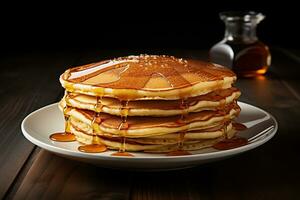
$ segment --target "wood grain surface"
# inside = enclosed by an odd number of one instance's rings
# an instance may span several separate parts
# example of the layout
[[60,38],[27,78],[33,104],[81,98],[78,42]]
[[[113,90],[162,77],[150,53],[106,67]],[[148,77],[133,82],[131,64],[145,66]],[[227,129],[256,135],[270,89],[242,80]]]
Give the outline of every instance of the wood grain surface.
[[125,171],[106,169],[66,159],[36,147],[23,137],[20,128],[20,123],[26,115],[38,108],[57,101],[62,95],[62,89],[58,81],[58,76],[68,67],[91,62],[106,58],[131,54],[156,52],[186,57],[201,58],[206,58],[207,53],[203,51],[172,50],[162,51],[143,51],[139,50],[131,51],[122,50],[118,51],[107,51],[101,50],[35,54],[17,55],[12,55],[0,61],[1,72],[0,77],[0,101],[1,105],[0,110],[0,145],[2,149],[0,156],[0,198],[11,199],[125,199],[141,200],[198,199],[297,199],[299,195],[300,181],[299,131],[300,107],[300,83],[299,79],[300,65],[300,51],[272,48],[273,62],[270,71],[267,75],[252,79],[239,79],[237,85],[242,91],[241,101],[249,103],[262,108],[273,114],[279,123],[279,131],[272,140],[258,148],[232,158],[179,171],[145,172]]

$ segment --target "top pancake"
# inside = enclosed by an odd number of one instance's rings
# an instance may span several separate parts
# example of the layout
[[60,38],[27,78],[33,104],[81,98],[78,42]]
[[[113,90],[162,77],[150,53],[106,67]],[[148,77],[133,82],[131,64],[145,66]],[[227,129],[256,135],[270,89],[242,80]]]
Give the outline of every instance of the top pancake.
[[60,77],[60,81],[62,85],[67,91],[95,96],[101,96],[117,98],[123,100],[152,99],[180,99],[189,97],[202,95],[218,89],[223,89],[230,88],[232,84],[236,79],[235,74],[230,70],[219,65],[196,60],[186,60],[180,59],[170,56],[157,56],[142,55],[138,56],[131,56],[119,58],[112,60],[108,60],[77,67],[66,70]]

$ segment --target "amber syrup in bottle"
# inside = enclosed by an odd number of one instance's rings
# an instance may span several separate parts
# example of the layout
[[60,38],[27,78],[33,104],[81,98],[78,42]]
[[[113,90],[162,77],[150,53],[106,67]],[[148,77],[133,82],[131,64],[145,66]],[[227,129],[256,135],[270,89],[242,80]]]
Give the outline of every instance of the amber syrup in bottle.
[[225,36],[223,40],[213,46],[210,50],[209,55],[212,62],[226,66],[231,68],[238,76],[243,77],[251,77],[265,74],[270,66],[271,60],[271,55],[268,46],[259,40],[256,35],[256,29],[257,25],[264,17],[261,13],[249,12],[220,12],[220,17],[225,23],[226,28],[225,32]]

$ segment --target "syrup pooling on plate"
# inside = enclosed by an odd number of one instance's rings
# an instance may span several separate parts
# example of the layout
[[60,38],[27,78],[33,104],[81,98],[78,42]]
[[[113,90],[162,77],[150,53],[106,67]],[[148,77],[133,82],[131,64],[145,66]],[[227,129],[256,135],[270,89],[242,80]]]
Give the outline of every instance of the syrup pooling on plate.
[[232,124],[235,130],[240,131],[246,130],[247,128],[244,124],[235,122],[233,123]]
[[134,155],[130,153],[126,152],[121,152],[120,151],[110,154],[113,156],[121,156],[130,157],[134,157]]
[[76,138],[74,134],[66,132],[57,132],[59,133],[54,133],[50,135],[50,139],[54,141],[63,142],[69,142],[76,141]]
[[[60,132],[51,134],[49,138],[53,141],[62,142],[69,142],[76,141],[76,139],[75,135],[70,132],[69,115],[68,117],[67,113],[70,109],[66,104],[63,109],[63,112],[65,120],[65,130],[64,132]],[[69,93],[67,91],[66,96],[68,98]]]
[[[226,150],[235,148],[243,146],[248,144],[248,140],[247,139],[242,137],[238,137],[228,138],[227,131],[227,126],[224,126],[224,130],[225,140],[220,141],[214,145],[213,144],[213,148],[217,149],[218,150]],[[244,124],[235,122],[232,123],[233,128],[237,131],[243,131],[247,129],[247,128]]]
[[235,148],[243,146],[248,144],[248,140],[244,138],[237,137],[233,137],[235,138],[227,139],[223,140],[213,145],[213,149],[214,148],[218,150],[226,150]]
[[[51,135],[50,134],[50,139],[54,141],[65,142],[76,141],[76,138],[74,134],[70,133],[70,129],[69,127],[70,125],[68,112],[70,109],[66,104],[64,108],[63,107],[63,112],[65,119],[65,132],[59,133],[55,133]],[[87,145],[79,146],[78,149],[79,151],[87,153],[97,153],[104,152],[108,149],[107,148],[105,145],[99,144],[91,144]],[[99,118],[99,112],[101,111],[102,107],[102,105],[100,101],[101,97],[97,97],[97,100],[95,106],[95,110],[100,111],[98,112],[94,112],[93,118],[91,124],[93,131],[94,134],[96,120]],[[69,94],[67,91],[66,96],[66,102],[67,102],[69,98]]]
[[91,145],[87,145],[79,146],[78,149],[79,151],[87,153],[99,153],[107,151],[107,147],[105,145],[99,144],[89,144]]

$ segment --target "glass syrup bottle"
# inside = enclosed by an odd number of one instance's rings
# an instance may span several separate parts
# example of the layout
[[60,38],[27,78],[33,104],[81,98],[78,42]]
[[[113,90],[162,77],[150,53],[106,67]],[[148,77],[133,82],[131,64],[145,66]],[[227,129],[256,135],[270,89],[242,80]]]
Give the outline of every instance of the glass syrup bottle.
[[250,11],[250,12],[220,12],[220,18],[224,21],[226,29],[225,30],[225,35],[223,40],[216,44],[210,49],[209,56],[211,61],[231,68],[238,76],[243,77],[251,77],[259,75],[265,74],[271,62],[271,57],[270,52],[268,46],[263,43],[257,38],[256,34],[256,30],[257,24],[265,18],[263,14]]

